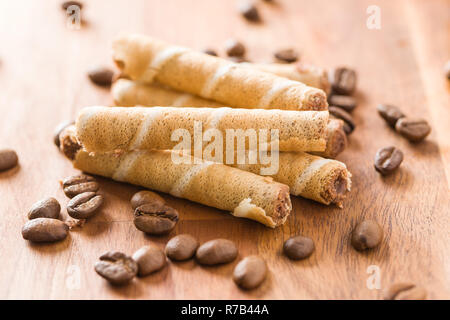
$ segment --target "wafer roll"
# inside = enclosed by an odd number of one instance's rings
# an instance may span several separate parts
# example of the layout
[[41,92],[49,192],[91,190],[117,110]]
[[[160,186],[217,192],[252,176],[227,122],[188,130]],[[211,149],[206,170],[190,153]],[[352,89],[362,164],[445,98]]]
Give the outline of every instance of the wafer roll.
[[274,181],[270,178],[262,177],[252,173],[209,161],[202,161],[193,165],[193,159],[187,164],[175,164],[171,159],[172,151],[148,150],[131,151],[118,154],[108,153],[99,153],[91,154],[81,149],[74,156],[73,161],[74,167],[88,173],[94,174],[141,186],[223,210],[229,211],[233,216],[251,219],[273,228],[284,223],[292,210],[288,186]]
[[197,95],[207,99],[211,99],[231,107],[295,110],[326,110],[328,105],[325,92],[307,85],[252,68],[244,67],[226,60],[182,47],[174,46],[158,40],[140,35],[128,35],[117,39],[113,44],[113,58],[123,75],[133,80],[149,83],[156,82],[170,87],[177,90]]
[[[156,84],[147,84],[136,82],[126,79],[119,79],[113,85],[111,90],[115,104],[119,106],[134,106],[138,105],[147,106],[163,106],[186,107],[190,106],[201,107],[207,107],[214,108],[225,107],[225,105],[219,103],[186,93],[182,93]],[[347,138],[343,128],[343,121],[335,119],[330,119],[327,126],[326,148],[325,151],[313,153],[326,158],[334,158],[346,148],[347,144]]]
[[[203,140],[203,133],[210,129],[216,129],[223,137],[222,146],[227,148],[227,139],[230,135],[230,130],[252,131],[256,132],[255,141],[258,146],[265,143],[268,148],[271,139],[267,137],[268,130],[278,130],[279,146],[275,150],[286,151],[323,151],[326,146],[325,136],[328,119],[328,111],[310,111],[300,112],[292,111],[247,109],[211,108],[136,107],[132,108],[88,107],[81,111],[76,122],[76,132],[78,140],[88,152],[105,152],[118,150],[155,149],[161,150],[172,149],[179,144],[180,136],[172,142],[172,135],[178,129],[186,130],[192,143],[190,150],[196,149],[194,136],[201,134],[199,139]],[[201,150],[208,143],[201,141]],[[266,134],[261,134],[261,130],[265,130]]]

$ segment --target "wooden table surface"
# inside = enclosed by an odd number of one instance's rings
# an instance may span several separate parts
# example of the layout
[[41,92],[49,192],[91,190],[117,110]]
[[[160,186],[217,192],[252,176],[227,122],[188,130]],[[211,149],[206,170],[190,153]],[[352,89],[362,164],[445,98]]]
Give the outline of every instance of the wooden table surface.
[[[433,299],[450,298],[449,176],[450,172],[449,83],[441,71],[449,57],[450,3],[444,0],[418,1],[339,1],[279,0],[273,5],[258,1],[264,23],[256,25],[247,23],[237,14],[235,1],[182,0],[138,1],[87,1],[81,13],[85,22],[80,30],[69,30],[59,1],[29,1],[0,1],[0,108],[1,114],[0,147],[13,147],[20,156],[20,167],[0,174],[0,222],[2,270],[0,274],[0,298],[63,299],[183,299],[380,299],[382,290],[394,282],[408,280],[425,287]],[[215,209],[163,195],[182,214],[179,223],[170,236],[155,238],[146,236],[134,228],[129,200],[138,187],[101,179],[101,192],[107,198],[102,210],[81,229],[74,229],[65,241],[54,244],[36,245],[23,240],[20,233],[28,210],[34,202],[48,196],[56,197],[64,208],[67,201],[59,185],[59,179],[77,173],[52,144],[52,131],[60,121],[73,118],[83,106],[111,104],[108,90],[92,86],[85,73],[93,65],[111,65],[111,42],[119,32],[141,32],[196,49],[212,47],[222,51],[227,38],[236,37],[245,42],[251,61],[271,61],[273,51],[283,47],[295,47],[302,51],[302,60],[326,67],[349,65],[358,71],[358,108],[354,111],[357,128],[350,138],[350,147],[338,158],[346,163],[353,174],[353,189],[343,209],[330,208],[293,196],[293,212],[284,226],[273,230],[251,221],[236,218]],[[163,248],[169,237],[182,233],[190,233],[202,241],[222,237],[234,240],[240,250],[239,258],[257,253],[267,260],[271,273],[263,286],[254,291],[242,292],[231,281],[231,273],[238,260],[225,266],[204,268],[194,262],[172,263],[162,271],[121,288],[112,287],[94,273],[93,264],[104,251],[115,249],[131,254],[141,246],[152,242]],[[426,142],[412,145],[389,129],[376,113],[376,105],[383,102],[396,104],[410,114],[428,119],[434,128]],[[362,253],[355,251],[349,244],[350,233],[355,223],[366,218],[374,218],[384,227],[385,239],[377,249]],[[373,169],[373,158],[377,149],[388,145],[395,145],[404,151],[405,159],[400,170],[384,179]],[[309,235],[315,242],[316,251],[308,260],[291,262],[280,253],[283,241],[295,234]],[[366,26],[367,6],[377,4],[381,11],[381,30],[369,30]],[[367,288],[374,270],[378,270],[381,290]]]

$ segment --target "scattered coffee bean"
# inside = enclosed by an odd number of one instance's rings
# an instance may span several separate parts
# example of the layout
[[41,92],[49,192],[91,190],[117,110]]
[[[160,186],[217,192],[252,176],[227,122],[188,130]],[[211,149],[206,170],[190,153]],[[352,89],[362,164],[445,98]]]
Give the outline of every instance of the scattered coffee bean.
[[114,73],[111,69],[104,67],[97,67],[88,71],[88,75],[91,81],[96,84],[100,86],[109,86],[111,85],[113,81]]
[[133,210],[142,205],[147,204],[155,203],[160,205],[164,205],[165,204],[165,200],[157,194],[153,192],[145,190],[144,190],[136,193],[135,193],[131,199],[131,205]]
[[234,39],[229,39],[225,44],[225,48],[226,54],[230,57],[243,57],[245,54],[246,50],[244,45],[240,42]]
[[378,150],[376,154],[374,163],[375,169],[383,175],[387,175],[393,172],[399,167],[403,160],[403,155],[402,151],[398,149],[393,146],[389,146]]
[[353,231],[352,235],[351,242],[353,246],[356,250],[361,251],[373,248],[379,245],[382,240],[383,236],[383,231],[377,222],[372,220],[365,220],[357,225]]
[[423,288],[419,287],[412,283],[398,283],[393,285],[386,291],[385,296],[385,300],[425,300],[427,296],[427,291]]
[[355,109],[356,105],[356,99],[350,96],[340,95],[331,95],[329,98],[329,103],[330,105],[339,107],[343,109],[347,112],[351,112]]
[[98,208],[102,205],[103,201],[103,196],[95,193],[96,192],[86,192],[77,195],[70,200],[67,205],[67,211],[69,215],[73,218],[78,219],[86,219],[94,215]]
[[336,118],[340,119],[344,121],[344,126],[343,128],[347,135],[348,134],[352,133],[355,127],[355,124],[352,117],[349,113],[342,109],[338,107],[333,106],[329,106],[329,113]]
[[74,5],[80,7],[78,8],[82,9],[83,5],[81,2],[77,1],[66,1],[62,3],[62,9],[67,10],[70,6]]
[[239,286],[244,289],[253,289],[257,287],[265,280],[267,272],[267,266],[265,261],[261,258],[257,256],[248,256],[239,262],[236,266],[233,273],[233,279],[235,283]]
[[243,17],[244,17],[248,20],[254,22],[260,21],[260,18],[258,10],[254,5],[252,2],[246,1],[239,5],[239,11]]
[[299,260],[304,259],[308,257],[312,254],[315,249],[315,246],[313,240],[307,237],[299,236],[294,236],[285,241],[283,247],[283,251],[285,255],[289,258],[293,260]]
[[62,181],[63,190],[67,197],[72,198],[77,195],[82,193],[89,192],[97,192],[99,188],[97,181],[92,176],[84,175],[78,175],[72,176],[67,178]]
[[22,235],[24,239],[34,242],[54,242],[59,241],[65,239],[68,233],[68,226],[62,221],[57,219],[45,218],[34,218],[36,219],[29,220],[24,226],[22,230]]
[[344,67],[338,67],[330,72],[330,82],[332,87],[333,93],[341,94],[344,95],[348,95],[352,94],[355,90],[356,86],[357,78],[356,72],[354,70]]
[[129,283],[136,275],[138,271],[138,266],[136,262],[132,258],[128,256],[123,253],[111,251],[104,254],[100,257],[100,261],[96,262],[94,267],[96,272],[101,276],[114,285],[123,285]]
[[149,204],[145,204],[135,209],[134,223],[136,228],[148,234],[156,235],[160,235],[169,233],[175,226],[177,222],[179,217],[178,212],[174,209],[166,205],[162,205],[157,203],[153,203]]
[[445,75],[448,80],[450,80],[450,60],[445,64],[444,71]]
[[34,204],[33,205],[28,213],[28,217],[30,220],[38,218],[47,218],[58,219],[59,217],[61,208],[59,203],[55,198],[51,197],[47,198],[39,201]]
[[398,120],[395,126],[396,131],[398,132],[407,139],[412,142],[419,142],[423,140],[428,136],[431,131],[431,128],[427,121],[423,119],[412,119],[405,117]]
[[153,246],[144,246],[135,252],[132,257],[138,264],[138,276],[145,276],[161,269],[166,265],[166,257],[163,251],[157,247]]
[[203,52],[203,53],[214,56],[218,56],[217,52],[215,50],[207,48],[208,49],[204,49]]
[[235,244],[231,241],[226,239],[214,239],[216,240],[211,240],[203,244],[197,249],[196,253],[196,257],[197,261],[201,264],[208,265],[214,265],[219,264],[228,263],[232,261],[237,257],[238,251]]
[[59,148],[60,146],[60,135],[63,130],[67,127],[75,123],[72,121],[67,121],[60,123],[55,129],[54,133],[54,137],[53,140],[55,145]]
[[280,50],[274,53],[275,58],[281,61],[289,63],[292,63],[298,60],[298,53],[293,49],[283,49],[285,50]]
[[18,164],[18,158],[17,154],[14,150],[8,149],[4,149],[0,150],[0,172],[8,170],[14,167]]
[[391,105],[383,104],[377,105],[377,109],[379,114],[391,127],[395,127],[395,125],[397,121],[405,116],[401,110],[395,106]]
[[165,252],[168,257],[172,260],[180,261],[189,259],[193,257],[200,243],[192,236],[188,234],[181,234],[176,236],[169,240],[165,248]]

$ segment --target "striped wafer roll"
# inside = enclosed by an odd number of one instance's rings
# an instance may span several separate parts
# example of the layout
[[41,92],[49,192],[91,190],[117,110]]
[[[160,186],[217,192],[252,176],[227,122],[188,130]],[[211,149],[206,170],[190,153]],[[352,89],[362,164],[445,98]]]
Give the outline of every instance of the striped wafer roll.
[[88,152],[105,152],[117,150],[156,149],[161,150],[172,149],[180,143],[181,135],[176,138],[172,138],[174,133],[182,133],[180,129],[187,132],[188,138],[192,140],[191,151],[198,147],[193,145],[196,136],[200,135],[200,150],[209,143],[203,141],[203,133],[210,129],[215,129],[223,136],[222,146],[234,149],[234,139],[231,147],[227,146],[227,139],[230,135],[230,130],[245,132],[255,132],[255,145],[271,143],[271,139],[268,135],[271,130],[277,130],[280,151],[323,151],[326,146],[325,138],[328,119],[328,111],[306,111],[302,112],[275,110],[216,108],[136,107],[132,108],[88,107],[81,111],[76,122],[76,133],[79,141]]
[[89,153],[81,149],[74,156],[73,160],[74,167],[85,172],[111,178],[115,180],[142,186],[146,188],[171,194],[171,195],[230,212],[237,217],[252,219],[272,228],[284,224],[291,211],[292,207],[289,194],[289,187],[266,177],[262,177],[252,173],[209,161],[204,161],[194,164],[193,159],[188,163],[175,164],[171,157],[173,151],[147,150],[137,150],[118,154],[108,153]]
[[[182,93],[169,88],[154,84],[147,84],[136,82],[126,79],[119,79],[113,85],[111,91],[115,104],[119,106],[163,106],[186,107],[192,106],[199,107],[207,107],[214,108],[225,107],[225,105],[219,103],[186,93]],[[326,148],[325,151],[313,152],[317,155],[328,158],[334,158],[346,148],[347,144],[347,138],[343,128],[343,121],[335,119],[330,119],[327,126]]]
[[113,44],[113,58],[123,75],[133,80],[149,83],[156,82],[170,87],[177,90],[193,94],[222,103],[231,107],[295,110],[326,110],[328,105],[325,92],[319,89],[308,86],[302,83],[251,68],[245,67],[229,61],[182,47],[171,45],[156,39],[140,35],[128,35],[117,39]]

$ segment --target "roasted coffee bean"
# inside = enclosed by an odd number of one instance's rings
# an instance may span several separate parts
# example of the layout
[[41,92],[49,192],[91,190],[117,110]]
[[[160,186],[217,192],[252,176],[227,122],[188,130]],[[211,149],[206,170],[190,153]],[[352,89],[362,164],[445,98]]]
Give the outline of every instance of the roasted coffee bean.
[[351,242],[353,246],[356,250],[361,251],[373,248],[379,245],[382,240],[383,236],[383,231],[377,222],[372,220],[365,220],[357,225],[353,231],[352,235]]
[[82,9],[83,5],[81,2],[77,1],[67,1],[63,2],[61,6],[62,6],[62,9],[67,10],[70,6],[74,5],[80,7],[78,8]]
[[246,1],[239,5],[239,11],[243,17],[244,17],[248,20],[254,22],[260,21],[260,18],[258,10],[254,5],[252,2]]
[[96,262],[94,267],[96,272],[101,276],[114,285],[123,285],[129,283],[136,275],[138,271],[138,266],[136,262],[130,257],[120,252],[111,251],[104,254],[100,257],[100,261]]
[[28,213],[28,217],[31,221],[31,219],[42,218],[49,218],[58,219],[59,217],[61,208],[59,203],[55,198],[51,197],[47,198],[39,201],[34,204],[33,205]]
[[204,49],[203,52],[203,53],[214,56],[218,56],[217,52],[215,50],[207,48],[208,49]]
[[88,75],[91,81],[96,84],[100,86],[109,86],[111,85],[113,81],[114,73],[111,69],[104,67],[97,67],[88,71]]
[[342,109],[338,107],[333,106],[329,106],[329,113],[336,118],[340,119],[344,121],[344,126],[343,128],[347,135],[348,134],[352,133],[355,127],[355,124],[352,117],[349,113]]
[[157,194],[153,192],[145,190],[141,191],[140,191],[133,195],[130,202],[131,202],[132,209],[134,210],[138,207],[145,204],[150,204],[155,203],[160,205],[164,205],[165,204],[165,200]]
[[401,110],[395,106],[391,105],[384,104],[380,104],[377,106],[377,110],[379,114],[391,127],[395,127],[395,125],[397,121],[405,116]]
[[450,60],[448,61],[447,62],[444,67],[444,73],[447,79],[450,80]]
[[283,247],[283,251],[285,255],[289,258],[293,260],[299,260],[304,259],[308,257],[312,254],[315,249],[315,246],[313,240],[307,237],[299,236],[294,236],[285,241]]
[[34,218],[36,219],[29,220],[24,226],[22,230],[22,235],[24,239],[34,242],[54,242],[62,240],[66,238],[69,229],[67,225],[62,221],[57,219],[45,218]]
[[18,158],[17,154],[14,150],[8,149],[4,149],[0,150],[0,172],[8,170],[14,167],[18,164]]
[[214,239],[216,240],[211,240],[203,244],[197,249],[196,253],[196,257],[197,261],[201,264],[208,265],[214,265],[219,264],[228,263],[232,261],[237,257],[238,251],[235,244],[231,241],[226,239]]
[[423,119],[412,119],[405,117],[398,120],[395,126],[396,131],[398,132],[407,139],[412,142],[419,142],[423,140],[428,136],[431,131],[431,128],[427,121]]
[[329,99],[329,105],[335,106],[343,109],[347,112],[351,112],[355,109],[356,105],[356,99],[350,96],[340,95],[331,95]]
[[180,234],[170,239],[166,245],[165,250],[166,255],[172,260],[180,261],[189,259],[193,257],[200,243],[192,236],[188,234]]
[[59,148],[60,146],[60,135],[63,130],[67,127],[75,123],[72,121],[67,121],[61,123],[55,128],[53,140],[55,145]]
[[156,235],[160,235],[169,233],[175,226],[177,222],[179,217],[178,212],[174,209],[166,205],[162,205],[158,203],[151,203],[142,205],[135,210],[134,225],[135,223],[136,228],[148,234]]
[[243,57],[245,54],[246,50],[244,45],[240,42],[234,39],[229,39],[225,44],[225,48],[226,54],[230,57]]
[[398,283],[391,286],[385,293],[384,300],[425,300],[427,296],[427,291],[423,288],[419,287],[412,283]]
[[344,95],[348,95],[352,94],[355,90],[356,86],[357,78],[356,72],[354,70],[344,67],[338,67],[330,72],[330,81],[332,88],[333,93],[341,94]]
[[98,208],[102,205],[103,201],[103,196],[95,193],[96,192],[86,192],[77,195],[68,202],[67,207],[67,211],[69,215],[73,218],[78,219],[86,219],[94,215]]
[[280,50],[274,53],[275,58],[281,61],[289,63],[292,63],[298,60],[298,53],[293,49],[283,49],[285,50]]
[[378,150],[376,154],[374,163],[375,169],[383,175],[386,175],[391,173],[399,167],[403,160],[403,155],[402,151],[398,149],[393,146],[389,146]]
[[265,280],[267,272],[267,266],[265,261],[261,258],[257,256],[248,256],[239,262],[236,266],[233,273],[233,279],[235,283],[239,286],[244,289],[253,289],[257,287]]
[[92,176],[84,175],[77,175],[75,176],[71,176],[67,178],[62,181],[63,190],[67,197],[72,198],[77,195],[82,193],[89,192],[97,192],[99,188],[97,181]]
[[166,260],[166,256],[162,250],[157,247],[153,246],[144,246],[135,252],[132,257],[138,264],[138,276],[145,276],[161,269],[167,264]]

